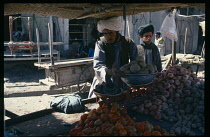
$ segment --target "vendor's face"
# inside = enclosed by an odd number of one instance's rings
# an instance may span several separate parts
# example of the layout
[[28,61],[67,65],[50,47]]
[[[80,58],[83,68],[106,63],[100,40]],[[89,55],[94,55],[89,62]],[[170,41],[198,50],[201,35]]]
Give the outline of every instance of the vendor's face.
[[108,43],[114,43],[116,38],[116,31],[105,29],[101,32],[105,35],[104,36]]
[[146,44],[150,44],[152,42],[152,38],[153,34],[152,32],[147,32],[142,35],[140,35],[140,39],[141,37],[142,39]]

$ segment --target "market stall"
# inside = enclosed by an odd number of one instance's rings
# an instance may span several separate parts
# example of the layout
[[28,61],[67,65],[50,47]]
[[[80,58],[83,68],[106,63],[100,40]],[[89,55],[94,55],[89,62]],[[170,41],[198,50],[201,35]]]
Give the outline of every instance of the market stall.
[[[75,127],[69,131],[69,136],[75,136],[89,135],[91,136],[98,135],[102,136],[113,135],[125,135],[130,136],[134,135],[141,136],[141,135],[148,136],[153,136],[158,135],[163,136],[165,135],[170,136],[174,135],[179,136],[196,136],[204,135],[204,82],[198,78],[195,73],[192,73],[180,65],[173,65],[164,70],[163,71],[149,74],[136,74],[138,73],[127,74],[123,81],[130,87],[129,89],[124,91],[117,89],[111,92],[104,92],[103,89],[109,89],[104,87],[109,85],[101,85],[96,88],[94,93],[97,95],[98,99],[99,107],[84,113]],[[144,76],[150,77],[148,81],[142,80]],[[126,71],[125,67],[120,69]],[[132,78],[138,76],[138,78],[134,79]]]
[[[130,84],[129,81],[124,81],[130,88],[126,90],[116,89],[115,94],[105,94],[101,92],[104,90],[99,90],[95,91],[97,97],[96,102],[100,106],[83,113],[79,118],[76,125],[69,128],[69,132],[68,135],[73,136],[115,136],[158,136],[175,136],[173,135],[187,136],[204,135],[204,82],[197,78],[195,74],[190,72],[185,68],[179,65],[175,65],[172,63],[174,65],[166,67],[166,69],[160,72],[155,71],[155,65],[147,73],[137,74],[139,76],[151,76],[148,81],[142,84],[137,82],[143,82],[140,80],[134,79]],[[57,86],[61,87],[72,82],[71,80],[75,81],[75,79],[85,66],[92,63],[92,59],[83,59],[79,60],[60,61],[36,63],[33,65],[46,69],[46,79],[48,82],[52,80]],[[77,18],[83,18],[102,14],[91,13],[81,15]],[[141,71],[139,70],[132,74],[136,77],[136,72]],[[91,73],[90,77],[93,77],[93,73]],[[105,14],[107,12],[103,11],[101,12]],[[133,81],[138,83],[133,84]],[[124,12],[126,12],[124,6]]]

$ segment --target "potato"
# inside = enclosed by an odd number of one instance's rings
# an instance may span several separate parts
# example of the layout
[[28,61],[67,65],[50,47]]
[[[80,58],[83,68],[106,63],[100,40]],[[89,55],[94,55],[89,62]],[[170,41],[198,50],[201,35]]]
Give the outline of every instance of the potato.
[[138,61],[136,60],[134,60],[130,62],[129,65],[136,64],[138,64]]
[[144,57],[142,56],[138,56],[136,59],[137,61],[144,62]]
[[133,64],[130,66],[130,70],[132,73],[136,73],[140,70],[140,66],[137,64]]
[[157,71],[157,66],[156,65],[152,65],[154,69],[154,71]]
[[131,74],[131,71],[129,70],[125,70],[124,73],[127,74]]
[[129,70],[130,65],[128,64],[126,64],[121,67],[120,68],[121,71]]
[[154,73],[155,71],[155,69],[153,65],[147,65],[146,68],[148,68],[149,72],[150,73]]
[[149,74],[149,72],[147,68],[141,68],[138,72],[138,74]]
[[146,63],[141,61],[140,63],[139,61],[139,66],[143,68],[147,66],[147,64]]

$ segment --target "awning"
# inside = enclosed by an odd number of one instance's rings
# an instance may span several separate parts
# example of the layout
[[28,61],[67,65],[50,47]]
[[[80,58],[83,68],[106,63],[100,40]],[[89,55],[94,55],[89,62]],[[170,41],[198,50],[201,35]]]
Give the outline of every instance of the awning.
[[100,18],[118,16],[123,16],[123,7],[125,4],[126,8],[126,15],[145,14],[143,13],[150,12],[155,12],[165,10],[171,10],[169,9],[179,7],[179,8],[198,7],[205,7],[205,3],[5,3],[4,6],[4,16],[8,15],[23,14],[37,14],[51,16],[56,16],[61,18],[72,19],[80,19],[89,17]]

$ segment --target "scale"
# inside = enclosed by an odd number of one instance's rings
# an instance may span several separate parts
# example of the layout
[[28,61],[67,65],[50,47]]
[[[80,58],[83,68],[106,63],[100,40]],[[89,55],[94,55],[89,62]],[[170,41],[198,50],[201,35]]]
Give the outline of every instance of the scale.
[[102,100],[100,103],[104,102],[105,103],[109,105],[110,104],[114,102],[118,102],[119,104],[124,106],[128,108],[132,106],[140,103],[146,99],[147,99],[147,95],[150,94],[151,90],[148,88],[152,83],[154,76],[155,78],[156,73],[151,73],[153,74],[128,74],[123,78],[121,78],[124,83],[126,83],[129,88],[128,90],[121,90],[121,93],[113,95],[102,94],[97,92],[95,92],[93,93],[97,96],[98,100]]

